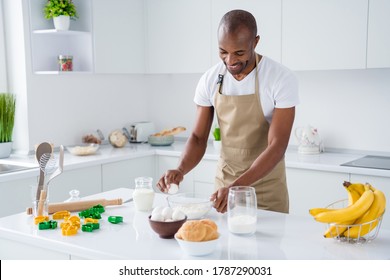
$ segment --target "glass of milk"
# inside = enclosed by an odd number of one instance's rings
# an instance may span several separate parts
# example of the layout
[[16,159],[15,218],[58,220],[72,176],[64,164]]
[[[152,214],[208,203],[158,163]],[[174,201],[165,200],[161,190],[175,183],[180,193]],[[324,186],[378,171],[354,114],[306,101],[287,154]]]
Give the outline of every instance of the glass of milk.
[[257,219],[257,204],[256,193],[254,188],[249,186],[235,186],[230,188],[229,187],[228,202],[228,228],[231,233],[238,234],[252,234],[256,231]]
[[133,197],[136,210],[141,211],[151,211],[153,207],[154,195],[154,191],[152,187],[153,178],[149,177],[139,177],[135,178],[135,189],[133,193]]

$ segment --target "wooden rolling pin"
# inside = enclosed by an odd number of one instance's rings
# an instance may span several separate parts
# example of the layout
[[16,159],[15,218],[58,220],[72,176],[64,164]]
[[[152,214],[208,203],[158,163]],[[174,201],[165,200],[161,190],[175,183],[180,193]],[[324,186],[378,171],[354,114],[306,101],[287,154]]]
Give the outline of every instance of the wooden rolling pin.
[[[49,214],[52,214],[59,211],[63,211],[66,210],[72,212],[85,210],[99,204],[103,206],[118,205],[122,205],[122,202],[123,204],[121,197],[116,199],[109,200],[105,199],[85,200],[83,200],[71,202],[55,203],[51,204],[48,205],[48,210]],[[32,208],[27,208],[26,212],[29,216],[33,213]]]

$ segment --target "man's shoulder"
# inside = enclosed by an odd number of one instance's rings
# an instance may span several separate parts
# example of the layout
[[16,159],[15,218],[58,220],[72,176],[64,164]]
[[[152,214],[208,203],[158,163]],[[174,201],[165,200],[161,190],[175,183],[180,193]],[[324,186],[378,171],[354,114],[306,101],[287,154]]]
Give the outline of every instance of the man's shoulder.
[[259,75],[267,78],[268,79],[273,79],[275,82],[282,79],[283,80],[295,80],[297,79],[294,73],[294,72],[284,65],[272,59],[267,57],[263,57],[261,66],[259,70]]
[[279,62],[276,61],[266,56],[263,56],[262,59],[262,66],[264,66],[265,70],[271,70],[283,72],[290,73],[292,73],[292,71],[287,67]]

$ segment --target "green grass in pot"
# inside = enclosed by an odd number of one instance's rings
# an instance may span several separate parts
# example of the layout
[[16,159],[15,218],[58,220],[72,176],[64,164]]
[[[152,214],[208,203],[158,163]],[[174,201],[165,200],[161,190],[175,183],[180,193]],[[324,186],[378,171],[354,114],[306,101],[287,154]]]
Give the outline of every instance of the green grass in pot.
[[220,141],[221,139],[220,132],[220,128],[218,127],[216,127],[213,132],[214,140],[216,141]]
[[78,18],[76,7],[72,0],[48,0],[44,8],[44,14],[46,19],[49,19],[63,15],[64,16],[68,16],[72,19],[74,19]]
[[14,95],[13,94],[5,93],[0,93],[0,143],[11,142],[12,142],[12,136],[14,124],[16,99]]

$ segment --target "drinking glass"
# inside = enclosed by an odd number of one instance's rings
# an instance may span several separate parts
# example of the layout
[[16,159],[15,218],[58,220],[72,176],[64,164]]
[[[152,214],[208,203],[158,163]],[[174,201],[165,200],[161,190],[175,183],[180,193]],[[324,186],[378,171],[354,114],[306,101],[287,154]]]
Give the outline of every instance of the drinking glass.
[[48,188],[43,188],[39,193],[39,197],[37,194],[38,186],[36,185],[32,185],[31,187],[32,207],[32,213],[33,217],[44,216],[48,216],[48,212],[49,196]]

